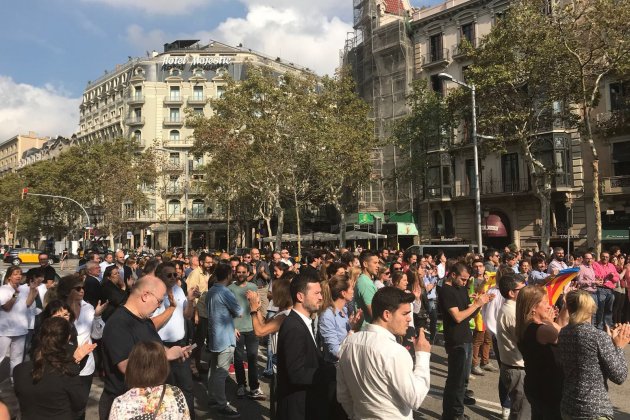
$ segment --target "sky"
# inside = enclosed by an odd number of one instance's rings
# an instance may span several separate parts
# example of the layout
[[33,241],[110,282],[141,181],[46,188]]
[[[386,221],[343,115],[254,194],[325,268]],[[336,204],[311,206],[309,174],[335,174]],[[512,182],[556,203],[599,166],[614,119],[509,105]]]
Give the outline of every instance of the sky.
[[[77,130],[80,99],[88,81],[96,79],[131,57],[145,56],[147,51],[163,52],[163,44],[178,39],[200,39],[203,45],[212,39],[230,45],[240,44],[271,56],[278,56],[314,70],[320,75],[332,73],[339,62],[339,52],[348,33],[352,31],[352,0],[39,0],[5,2],[3,6],[3,24],[0,29],[0,141],[33,131],[42,136],[70,136]],[[435,4],[440,0],[414,0],[411,4],[417,7]]]

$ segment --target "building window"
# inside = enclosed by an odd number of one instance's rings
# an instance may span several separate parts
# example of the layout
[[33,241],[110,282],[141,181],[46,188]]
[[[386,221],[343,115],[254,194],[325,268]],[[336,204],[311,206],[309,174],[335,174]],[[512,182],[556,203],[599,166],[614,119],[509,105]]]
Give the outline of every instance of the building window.
[[133,116],[135,121],[139,121],[141,119],[142,113],[141,108],[134,108],[133,111]]
[[134,100],[141,100],[142,98],[142,87],[140,86],[136,86],[134,92]]
[[180,112],[179,108],[170,108],[169,111],[169,118],[171,122],[179,122],[180,120]]
[[628,110],[630,103],[630,81],[626,81],[622,82],[609,83],[610,105],[610,111]]
[[431,89],[436,93],[440,95],[444,95],[444,87],[443,80],[437,75],[431,75],[430,77],[430,81]]
[[193,89],[193,100],[199,101],[203,100],[203,86],[194,86]]
[[180,87],[178,86],[171,86],[170,89],[169,99],[172,101],[176,101],[180,100],[181,96],[180,95]]
[[178,153],[170,153],[169,156],[169,162],[171,166],[175,167],[179,167],[180,165],[180,154]]
[[442,38],[443,39],[442,33],[439,33],[430,37],[429,42],[430,62],[434,62],[444,59],[443,48]]
[[462,41],[466,40],[474,46],[475,33],[475,29],[473,21],[472,23],[468,23],[461,26],[461,38],[460,40]]
[[612,159],[614,174],[616,176],[630,176],[630,141],[625,142],[617,142],[612,144]]
[[133,132],[133,137],[136,141],[140,141],[141,139],[141,131],[139,130],[137,130]]
[[196,170],[200,169],[204,164],[203,157],[196,157],[192,159],[191,164],[191,169]]
[[169,133],[169,140],[174,141],[179,141],[180,139],[180,132],[177,130],[171,130]]
[[168,214],[169,216],[176,215],[180,215],[181,213],[181,204],[179,200],[170,200],[168,203]]
[[222,98],[225,92],[225,87],[223,86],[217,86],[217,98]]
[[510,153],[502,155],[502,166],[503,188],[503,192],[519,192],[519,168],[518,153]]
[[204,109],[202,108],[193,108],[193,111],[194,115],[203,116],[204,114]]
[[203,200],[195,199],[197,200],[193,200],[191,210],[193,219],[194,218],[200,218],[205,216],[205,207],[204,202]]

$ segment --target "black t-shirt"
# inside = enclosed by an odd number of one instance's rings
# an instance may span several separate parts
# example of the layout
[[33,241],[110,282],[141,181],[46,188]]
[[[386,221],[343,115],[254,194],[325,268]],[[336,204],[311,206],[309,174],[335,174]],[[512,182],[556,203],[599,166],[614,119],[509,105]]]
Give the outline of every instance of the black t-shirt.
[[456,322],[449,312],[449,308],[457,307],[461,312],[469,308],[470,302],[466,287],[457,287],[445,283],[441,288],[438,294],[438,301],[442,308],[445,344],[445,348],[461,344],[472,342],[472,335],[469,324],[469,320],[476,314],[476,312],[472,315],[459,323]]
[[47,265],[44,267],[39,266],[41,267],[40,268],[44,274],[44,278],[46,281],[51,280],[55,280],[56,278],[56,271],[51,265]]
[[153,323],[150,319],[142,319],[136,316],[128,310],[125,306],[121,306],[113,313],[106,323],[103,333],[102,339],[102,343],[104,351],[104,366],[106,374],[104,381],[104,387],[105,391],[116,396],[122,395],[128,390],[124,382],[124,374],[118,369],[117,364],[127,359],[134,345],[141,341],[151,341],[162,342]]

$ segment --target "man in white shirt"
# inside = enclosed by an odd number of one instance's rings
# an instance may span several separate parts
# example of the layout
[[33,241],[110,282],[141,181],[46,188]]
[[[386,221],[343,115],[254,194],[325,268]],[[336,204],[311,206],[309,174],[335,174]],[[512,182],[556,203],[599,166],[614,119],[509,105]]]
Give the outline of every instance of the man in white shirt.
[[104,272],[105,272],[106,268],[114,264],[114,257],[112,253],[107,253],[105,256],[104,261],[99,264],[101,272],[100,275],[100,280],[102,280]]
[[337,373],[337,397],[350,419],[413,419],[413,410],[420,406],[429,391],[430,383],[430,354],[431,346],[422,329],[414,342],[416,359],[415,366],[408,351],[396,341],[396,336],[405,336],[411,317],[411,303],[415,298],[413,294],[407,293],[392,287],[386,287],[379,290],[372,299],[373,321],[363,331],[349,335],[341,345]]
[[531,415],[530,405],[524,393],[524,384],[525,374],[523,358],[517,346],[516,321],[516,300],[520,290],[525,286],[525,277],[519,274],[509,274],[502,275],[499,281],[499,287],[501,294],[505,300],[500,310],[497,325],[497,345],[501,359],[500,368],[500,380],[506,388],[511,402],[510,420],[530,419]]
[[[163,298],[159,307],[154,311],[152,320],[165,347],[171,348],[175,346],[188,347],[188,342],[186,335],[185,320],[191,318],[194,312],[194,302],[198,289],[194,287],[188,290],[188,297],[177,284],[177,275],[174,263],[166,262],[159,265],[156,269],[156,274],[164,283],[167,289],[167,293]],[[190,365],[190,359],[180,360],[170,360],[170,374],[167,382],[180,388],[184,394],[192,418],[195,419],[194,412],[193,381]]]

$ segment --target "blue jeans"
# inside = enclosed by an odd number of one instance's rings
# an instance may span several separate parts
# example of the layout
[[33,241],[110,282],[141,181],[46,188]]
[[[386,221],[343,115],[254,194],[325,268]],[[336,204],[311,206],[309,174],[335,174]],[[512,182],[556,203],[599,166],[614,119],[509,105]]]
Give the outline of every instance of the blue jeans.
[[[273,374],[273,360],[274,354],[272,350],[271,349],[271,340],[270,336],[268,341],[267,348],[267,363],[265,371],[264,370],[265,375],[269,376]],[[277,313],[276,311],[272,311],[268,310],[267,313],[266,319],[268,320],[274,317]]]
[[434,344],[436,339],[437,331],[437,308],[435,299],[430,299],[428,307],[429,323],[429,330],[431,337],[431,343]]
[[247,332],[240,332],[240,336],[237,340],[234,355],[234,362],[237,384],[245,386],[247,385],[243,363],[246,359],[248,363],[248,377],[250,389],[253,390],[258,389],[259,385],[258,379],[257,366],[258,346],[259,344],[258,339],[253,331]]
[[442,420],[448,420],[456,418],[464,414],[464,401],[465,393],[467,389],[472,361],[472,343],[465,343],[446,348],[448,372],[443,397],[443,407]]
[[595,324],[594,325],[598,328],[604,330],[605,328],[605,324],[612,328],[613,322],[612,318],[614,299],[614,295],[612,290],[607,288],[599,287],[595,293],[597,300],[597,308]]

